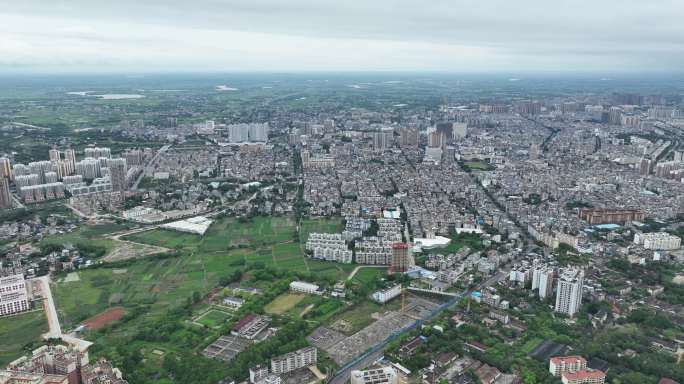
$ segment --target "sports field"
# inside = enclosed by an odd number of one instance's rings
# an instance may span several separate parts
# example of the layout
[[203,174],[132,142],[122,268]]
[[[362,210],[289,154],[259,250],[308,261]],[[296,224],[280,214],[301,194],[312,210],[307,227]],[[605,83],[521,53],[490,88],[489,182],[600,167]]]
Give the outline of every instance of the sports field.
[[204,314],[195,321],[196,322],[211,328],[219,327],[226,321],[231,318],[231,315],[228,313],[214,309],[210,309]]
[[464,163],[465,167],[466,167],[472,170],[485,171],[490,171],[496,169],[495,166],[489,163],[481,161],[470,161]]

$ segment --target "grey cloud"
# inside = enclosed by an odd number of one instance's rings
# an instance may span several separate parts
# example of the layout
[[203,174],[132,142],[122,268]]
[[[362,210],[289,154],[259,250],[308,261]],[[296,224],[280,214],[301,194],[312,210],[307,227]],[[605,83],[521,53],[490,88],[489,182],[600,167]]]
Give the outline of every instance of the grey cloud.
[[[406,54],[428,52],[422,60],[410,58],[416,69],[433,69],[439,66],[429,60],[440,60],[440,52],[471,49],[480,52],[472,60],[485,60],[500,69],[521,67],[533,69],[558,68],[566,59],[594,68],[618,65],[622,59],[644,70],[678,69],[683,65],[684,25],[679,19],[684,12],[684,2],[672,0],[578,0],[574,1],[508,0],[436,0],[426,1],[390,0],[355,0],[341,1],[319,0],[120,0],[116,1],[70,0],[56,1],[24,0],[5,3],[3,14],[46,18],[67,24],[76,22],[95,28],[97,32],[71,31],[50,31],[39,27],[16,32],[17,44],[42,38],[80,41],[87,45],[111,45],[136,52],[162,45],[173,45],[175,41],[182,41],[181,48],[200,54],[210,46],[217,51],[235,51],[229,38],[218,45],[209,38],[194,44],[184,41],[184,35],[193,30],[213,31],[218,36],[235,32],[284,37],[325,40],[331,45],[342,44],[345,48],[338,57],[330,57],[325,66],[325,43],[311,45],[320,48],[320,58],[316,52],[306,52],[324,67],[332,68],[334,63],[348,63],[353,52],[347,42],[354,42],[360,46],[386,41],[388,45],[406,43]],[[116,33],[116,27],[125,32],[126,26],[145,28],[162,32],[157,36]],[[443,56],[442,61],[456,60],[457,54]],[[101,24],[111,25],[107,32],[97,29]],[[310,68],[311,62],[302,62],[302,67]],[[148,58],[140,57],[139,61],[147,62]]]

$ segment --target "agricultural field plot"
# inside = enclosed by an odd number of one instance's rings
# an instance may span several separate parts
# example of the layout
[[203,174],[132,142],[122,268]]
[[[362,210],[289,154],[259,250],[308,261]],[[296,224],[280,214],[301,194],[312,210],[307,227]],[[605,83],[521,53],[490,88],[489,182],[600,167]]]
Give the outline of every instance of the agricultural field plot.
[[245,264],[251,264],[260,262],[267,266],[273,265],[274,261],[271,249],[265,249],[260,250],[238,249],[217,253],[205,253],[199,252],[195,254],[201,257],[203,262],[208,276],[212,276],[223,273],[227,271],[229,272],[236,268],[240,268]]
[[203,314],[194,320],[194,322],[201,324],[210,328],[218,328],[229,319],[232,318],[232,315],[226,312],[219,310],[211,308]]
[[300,302],[305,299],[308,295],[300,294],[296,294],[286,293],[277,297],[270,303],[264,307],[265,313],[281,315],[289,311],[295,307]]
[[19,357],[23,354],[23,347],[28,344],[40,340],[40,335],[48,330],[47,322],[44,310],[40,309],[35,311],[18,315],[0,318],[0,366],[3,367],[8,363]]
[[295,224],[293,219],[289,217],[256,217],[244,222],[238,219],[230,218],[224,218],[216,221],[205,235],[199,250],[207,252],[220,251],[233,247],[244,245],[251,247],[259,247],[292,240],[295,228]]
[[275,266],[278,268],[293,270],[306,270],[307,266],[300,248],[299,244],[295,243],[285,243],[283,244],[277,244],[273,246],[273,257],[275,261]]

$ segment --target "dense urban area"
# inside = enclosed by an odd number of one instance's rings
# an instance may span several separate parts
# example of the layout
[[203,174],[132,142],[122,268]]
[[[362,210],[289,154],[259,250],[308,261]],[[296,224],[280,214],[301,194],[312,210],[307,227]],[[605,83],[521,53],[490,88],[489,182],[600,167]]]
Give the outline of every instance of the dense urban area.
[[291,75],[18,76],[4,79],[0,95],[0,384],[214,384],[347,383],[510,384],[558,383],[667,384],[684,382],[684,84],[658,78],[530,77],[319,73]]

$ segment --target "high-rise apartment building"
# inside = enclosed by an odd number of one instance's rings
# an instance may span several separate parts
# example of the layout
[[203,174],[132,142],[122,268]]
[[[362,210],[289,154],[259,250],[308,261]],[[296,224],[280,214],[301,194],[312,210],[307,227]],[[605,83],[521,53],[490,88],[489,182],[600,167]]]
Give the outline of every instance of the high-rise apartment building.
[[101,177],[101,165],[99,161],[94,158],[90,157],[82,160],[76,163],[76,173],[82,176],[87,180],[91,180],[96,178]]
[[533,270],[532,283],[532,290],[537,289],[539,298],[543,300],[550,296],[553,292],[553,282],[555,273],[553,269],[549,267],[545,266],[538,266]]
[[4,178],[11,179],[12,177],[12,173],[11,162],[9,158],[4,157],[0,157],[0,178]]
[[66,149],[64,152],[64,161],[66,162],[67,166],[67,175],[71,175],[75,172],[75,168],[76,160],[75,150],[71,149]]
[[442,148],[445,144],[446,146],[446,136],[443,132],[435,130],[428,133],[428,147],[433,148]]
[[36,174],[28,174],[26,175],[19,175],[15,177],[15,183],[18,190],[22,188],[27,186],[31,186],[40,184],[40,177]]
[[373,147],[376,152],[382,152],[391,146],[392,134],[391,132],[379,131],[381,132],[373,132]]
[[558,280],[558,284],[556,296],[555,311],[572,317],[579,311],[582,301],[582,296],[584,273],[581,269],[567,268],[561,272]]
[[254,142],[268,142],[268,135],[269,127],[267,122],[262,124],[250,124],[249,129],[249,141]]
[[12,199],[11,194],[9,188],[9,179],[2,177],[0,177],[0,209],[7,209],[12,207]]
[[45,183],[45,173],[53,170],[53,163],[50,161],[39,161],[37,162],[32,162],[28,164],[28,168],[30,169],[30,173],[38,175],[41,183]]
[[0,316],[4,316],[26,311],[29,310],[29,299],[27,286],[23,274],[19,273],[9,273],[11,274],[0,275]]
[[31,173],[31,171],[27,165],[19,163],[16,163],[12,168],[12,176],[14,177],[22,175],[27,175]]
[[122,192],[127,190],[127,167],[126,160],[122,158],[117,158],[115,159],[108,159],[107,164],[109,171],[110,179],[112,186],[113,191],[117,191]]
[[110,148],[102,147],[93,147],[91,148],[85,148],[84,153],[85,153],[85,157],[88,158],[88,157],[97,159],[102,158],[111,158],[111,152]]
[[418,129],[414,128],[402,128],[399,130],[400,140],[400,146],[418,146],[419,142],[420,142],[419,137],[419,133]]
[[55,149],[50,149],[48,152],[49,156],[49,160],[53,162],[56,162],[61,160],[61,155],[59,150]]
[[407,271],[410,266],[410,259],[409,248],[408,244],[404,243],[396,243],[392,245],[392,250],[391,271],[395,273],[402,273]]
[[124,156],[126,160],[127,165],[130,166],[139,166],[143,165],[143,153],[141,150],[136,149],[132,150],[126,151]]

